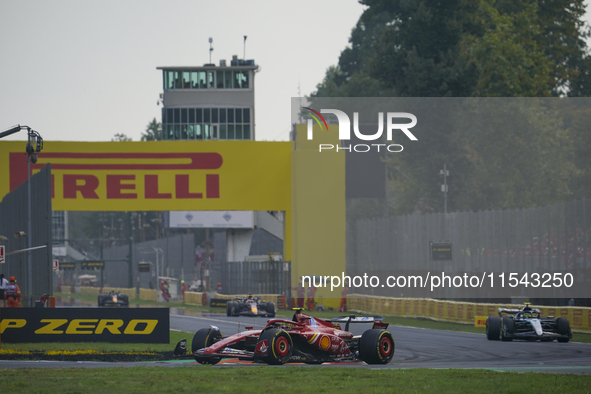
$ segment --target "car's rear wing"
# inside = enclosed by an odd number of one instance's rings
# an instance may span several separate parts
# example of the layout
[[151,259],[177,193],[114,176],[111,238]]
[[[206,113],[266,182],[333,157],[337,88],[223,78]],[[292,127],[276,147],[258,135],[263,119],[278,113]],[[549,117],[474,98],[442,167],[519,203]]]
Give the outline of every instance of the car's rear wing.
[[334,324],[345,323],[345,331],[349,331],[349,323],[373,323],[373,328],[379,328],[386,329],[389,325],[388,323],[384,323],[381,321],[385,318],[382,316],[364,316],[356,317],[355,315],[343,316],[336,317],[331,319],[330,322]]
[[515,315],[521,312],[528,313],[540,313],[540,310],[535,308],[531,308],[528,310],[524,309],[504,308],[498,308],[498,313],[501,318],[503,314],[511,315]]
[[500,317],[503,314],[515,315],[521,311],[521,309],[500,308],[499,308],[498,309],[498,313]]

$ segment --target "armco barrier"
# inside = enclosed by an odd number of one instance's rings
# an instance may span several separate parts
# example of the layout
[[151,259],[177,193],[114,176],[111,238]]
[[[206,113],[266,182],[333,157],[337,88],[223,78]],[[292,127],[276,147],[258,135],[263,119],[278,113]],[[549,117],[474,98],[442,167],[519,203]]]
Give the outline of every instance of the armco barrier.
[[100,288],[98,287],[79,287],[80,291],[80,294],[85,295],[87,295],[98,296],[100,292]]
[[142,300],[153,301],[157,301],[157,294],[155,289],[141,289],[140,287],[139,292],[139,298]]
[[[354,294],[350,294],[347,298],[347,310],[368,313],[375,313],[388,316],[428,318],[436,320],[463,323],[473,324],[475,316],[496,316],[499,307],[516,308],[522,306],[518,304],[490,304],[448,301],[429,299],[393,298]],[[591,332],[591,308],[585,307],[553,307],[532,305],[539,310],[543,316],[568,317],[572,331]]]
[[202,303],[203,297],[203,293],[201,292],[194,292],[186,291],[185,294],[185,304],[203,306],[203,301]]

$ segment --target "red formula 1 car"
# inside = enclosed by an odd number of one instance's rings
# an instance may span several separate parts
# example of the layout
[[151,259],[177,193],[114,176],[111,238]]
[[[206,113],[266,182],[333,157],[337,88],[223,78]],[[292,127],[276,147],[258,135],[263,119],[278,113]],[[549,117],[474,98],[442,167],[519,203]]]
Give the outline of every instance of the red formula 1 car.
[[[223,337],[219,329],[214,326],[197,331],[192,340],[191,354],[187,354],[187,342],[185,338],[176,345],[174,356],[193,358],[198,362],[204,364],[215,364],[224,358],[235,358],[278,365],[289,362],[313,364],[320,364],[326,362],[350,362],[363,361],[369,364],[386,364],[392,360],[395,349],[395,343],[391,333],[386,330],[388,324],[381,321],[382,317],[339,317],[326,321],[301,313],[301,309],[297,309],[292,320],[280,319],[269,320],[264,330],[253,330],[247,326],[248,330],[228,337]],[[372,329],[366,330],[362,335],[354,336],[349,330],[350,323],[373,323]],[[340,327],[344,322],[345,328]]]

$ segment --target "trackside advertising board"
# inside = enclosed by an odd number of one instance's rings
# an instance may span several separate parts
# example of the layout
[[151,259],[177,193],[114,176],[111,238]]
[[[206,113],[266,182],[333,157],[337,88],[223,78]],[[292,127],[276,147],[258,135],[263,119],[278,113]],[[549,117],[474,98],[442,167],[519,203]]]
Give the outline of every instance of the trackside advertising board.
[[123,308],[119,309],[111,308],[2,308],[0,312],[0,332],[2,342],[13,343],[46,342],[109,342],[132,343],[170,343],[169,335],[170,325],[168,308]]
[[[38,162],[31,166],[31,172],[35,173],[48,163],[52,164],[52,205],[54,210],[83,211],[102,211],[249,210],[271,210],[286,211],[290,209],[290,144],[286,142],[226,141],[166,141],[134,142],[74,142],[46,141],[43,151],[38,154]],[[24,152],[22,141],[2,141],[0,147],[0,198],[27,180],[27,156]]]

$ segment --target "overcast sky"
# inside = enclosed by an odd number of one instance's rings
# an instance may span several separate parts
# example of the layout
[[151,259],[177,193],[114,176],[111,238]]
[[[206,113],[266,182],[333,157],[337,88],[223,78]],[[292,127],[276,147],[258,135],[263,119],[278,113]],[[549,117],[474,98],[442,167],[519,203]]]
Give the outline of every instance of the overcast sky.
[[[28,125],[41,133],[45,140],[82,141],[110,141],[116,133],[123,133],[137,142],[149,122],[154,118],[161,122],[160,106],[156,104],[162,89],[162,73],[155,68],[161,66],[199,66],[209,62],[209,37],[213,38],[212,62],[218,65],[220,59],[230,60],[233,55],[243,56],[243,35],[248,36],[246,43],[246,59],[253,59],[261,68],[255,79],[256,115],[256,140],[288,140],[290,126],[290,98],[310,94],[322,80],[328,67],[337,63],[340,52],[347,46],[350,33],[365,8],[355,0],[309,0],[287,1],[255,0],[167,0],[87,0],[0,0],[0,132],[16,124]],[[26,140],[26,134],[22,132],[4,139]]]
[[[346,47],[351,31],[364,9],[356,0],[247,1],[243,0],[192,1],[120,0],[81,1],[77,0],[0,0],[0,132],[16,124],[25,124],[40,132],[45,140],[110,141],[116,133],[124,133],[137,142],[148,124],[154,117],[161,122],[161,107],[156,104],[162,89],[162,72],[155,69],[160,66],[200,66],[209,62],[209,37],[213,38],[212,62],[218,65],[220,59],[230,60],[233,54],[243,58],[243,36],[246,35],[246,59],[253,59],[261,68],[255,79],[256,131],[257,140],[288,140],[290,127],[290,98],[311,93],[322,79],[328,67],[337,63],[340,52]],[[26,139],[26,132],[21,132],[5,139]]]

